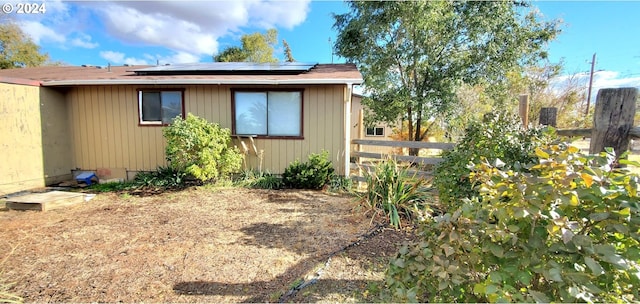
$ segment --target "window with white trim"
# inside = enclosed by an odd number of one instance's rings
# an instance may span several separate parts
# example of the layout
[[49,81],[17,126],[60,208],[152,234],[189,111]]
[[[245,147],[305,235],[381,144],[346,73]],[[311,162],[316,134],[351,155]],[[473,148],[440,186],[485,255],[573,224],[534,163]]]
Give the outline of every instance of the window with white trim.
[[142,125],[168,125],[177,117],[184,117],[183,108],[183,90],[138,90],[139,114],[139,123]]
[[384,136],[384,127],[372,127],[370,128],[366,128],[366,136]]
[[233,126],[235,135],[249,135],[283,137],[302,137],[302,91],[243,91],[237,90],[233,92],[234,109]]

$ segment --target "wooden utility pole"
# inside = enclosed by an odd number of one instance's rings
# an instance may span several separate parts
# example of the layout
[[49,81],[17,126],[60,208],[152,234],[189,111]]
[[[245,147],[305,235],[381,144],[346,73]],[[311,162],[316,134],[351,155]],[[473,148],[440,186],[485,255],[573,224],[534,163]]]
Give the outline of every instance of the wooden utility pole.
[[529,96],[525,94],[523,94],[519,96],[519,115],[521,118],[523,125],[525,129],[528,128],[528,123],[529,123],[528,119],[529,113]]
[[636,98],[639,90],[635,88],[618,88],[616,89],[601,89],[597,94],[589,153],[596,154],[604,151],[604,147],[613,147],[616,155],[620,155],[629,149],[629,145],[630,139],[629,134],[630,130],[633,126],[636,107]]
[[590,74],[588,92],[587,99],[587,103],[586,107],[585,116],[587,116],[589,111],[589,107],[591,98],[592,87],[594,70],[596,59],[596,53],[594,53],[592,58]]

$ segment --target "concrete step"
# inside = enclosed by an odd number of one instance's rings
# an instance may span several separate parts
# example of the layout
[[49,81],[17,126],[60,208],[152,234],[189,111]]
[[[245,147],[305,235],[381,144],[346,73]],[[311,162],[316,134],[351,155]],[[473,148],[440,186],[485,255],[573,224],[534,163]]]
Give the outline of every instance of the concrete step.
[[58,191],[50,191],[50,192],[26,194],[27,195],[14,196],[6,199],[5,205],[7,209],[22,210],[31,210],[46,211],[54,209],[61,208],[84,202],[85,200],[85,194],[72,192]]

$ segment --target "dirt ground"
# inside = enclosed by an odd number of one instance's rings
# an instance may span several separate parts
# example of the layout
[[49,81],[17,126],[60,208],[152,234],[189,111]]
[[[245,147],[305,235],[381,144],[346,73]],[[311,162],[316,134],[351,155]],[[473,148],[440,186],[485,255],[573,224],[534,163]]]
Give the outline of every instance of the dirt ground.
[[[356,209],[352,197],[313,191],[255,190],[239,188],[224,189],[191,188],[186,190],[147,197],[140,197],[123,194],[99,194],[91,201],[63,209],[44,212],[3,210],[0,214],[0,273],[5,281],[14,283],[10,291],[30,302],[344,302],[370,302],[376,300],[370,292],[382,284],[384,269],[390,256],[394,255],[400,243],[411,238],[410,232],[378,228],[362,210]],[[289,291],[309,282],[316,282],[294,293]]]

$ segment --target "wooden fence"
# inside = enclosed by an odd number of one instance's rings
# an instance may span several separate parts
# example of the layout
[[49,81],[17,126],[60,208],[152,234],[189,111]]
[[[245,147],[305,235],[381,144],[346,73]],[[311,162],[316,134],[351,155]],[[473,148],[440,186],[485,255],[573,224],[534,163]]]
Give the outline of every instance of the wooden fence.
[[[594,116],[593,128],[587,129],[558,129],[557,134],[561,136],[574,137],[591,137],[589,153],[594,154],[603,151],[605,147],[613,147],[617,153],[629,150],[630,146],[630,139],[640,139],[640,127],[633,127],[638,92],[637,88],[621,88],[617,89],[601,89],[597,94]],[[375,161],[391,157],[399,161],[422,165],[434,165],[442,161],[442,157],[436,156],[425,157],[368,152],[362,146],[377,146],[403,148],[434,149],[442,151],[452,149],[456,143],[370,140],[354,139],[350,142],[356,145],[356,150],[351,153],[355,161],[350,164],[352,171],[357,170],[358,175],[350,174],[355,181],[364,181],[361,170],[371,170]],[[543,107],[540,123],[555,126],[555,118],[557,110]],[[528,97],[524,96],[520,96],[519,112],[524,125],[528,126]],[[409,169],[409,173],[424,177],[431,176],[431,170],[424,169],[425,166],[417,166],[422,169]],[[362,159],[373,159],[374,161],[367,162]]]
[[[351,153],[356,162],[351,162],[351,170],[358,170],[358,174],[351,177],[357,181],[364,181],[361,170],[372,170],[375,160],[381,160],[390,157],[402,162],[413,164],[424,165],[418,167],[424,168],[427,165],[434,165],[442,161],[442,158],[438,156],[421,156],[399,155],[382,153],[366,152],[364,146],[377,146],[403,148],[429,149],[442,151],[452,149],[456,143],[425,142],[407,141],[362,140],[361,139],[355,139],[350,142],[356,145],[356,150]],[[423,177],[427,177],[431,175],[431,170],[409,168],[408,172],[417,176]],[[374,161],[368,163],[363,159],[373,159]]]

